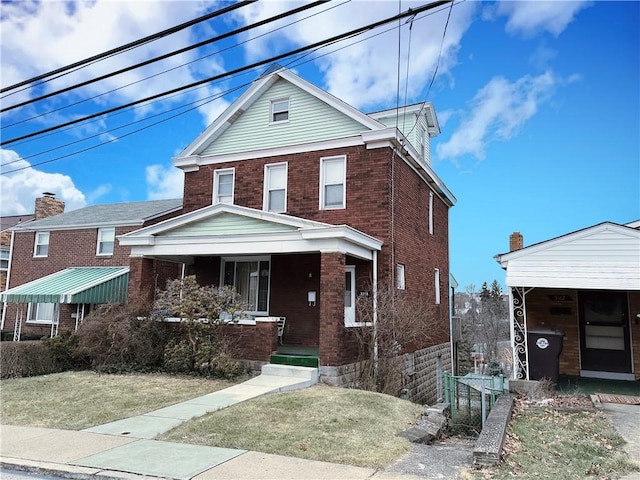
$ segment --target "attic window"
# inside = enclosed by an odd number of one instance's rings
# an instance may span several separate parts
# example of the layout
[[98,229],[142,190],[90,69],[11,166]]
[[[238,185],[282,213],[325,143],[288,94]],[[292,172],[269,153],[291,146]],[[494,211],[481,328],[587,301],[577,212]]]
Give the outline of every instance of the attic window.
[[289,120],[289,99],[288,98],[284,99],[273,100],[271,103],[271,112],[270,119],[271,123],[275,123],[286,122]]

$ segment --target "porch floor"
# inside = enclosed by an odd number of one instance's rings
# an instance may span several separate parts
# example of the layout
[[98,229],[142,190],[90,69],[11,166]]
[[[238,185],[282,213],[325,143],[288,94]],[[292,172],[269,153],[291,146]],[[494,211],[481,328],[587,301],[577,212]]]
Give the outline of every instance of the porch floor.
[[291,345],[279,345],[276,354],[270,355],[270,363],[275,364],[298,366],[311,367],[317,368],[319,365],[319,351],[318,347],[311,347]]
[[557,389],[560,393],[569,394],[577,392],[585,394],[602,393],[624,395],[640,395],[640,381],[630,381],[602,379],[584,377],[566,376],[559,376]]

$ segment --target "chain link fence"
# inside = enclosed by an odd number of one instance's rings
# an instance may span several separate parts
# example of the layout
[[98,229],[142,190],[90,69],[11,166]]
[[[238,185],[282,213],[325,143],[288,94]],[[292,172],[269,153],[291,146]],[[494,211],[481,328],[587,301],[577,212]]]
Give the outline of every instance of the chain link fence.
[[508,389],[504,375],[492,376],[469,374],[462,376],[455,376],[444,371],[444,379],[445,401],[451,405],[451,418],[453,434],[458,435],[475,437],[479,436],[488,415],[498,396]]

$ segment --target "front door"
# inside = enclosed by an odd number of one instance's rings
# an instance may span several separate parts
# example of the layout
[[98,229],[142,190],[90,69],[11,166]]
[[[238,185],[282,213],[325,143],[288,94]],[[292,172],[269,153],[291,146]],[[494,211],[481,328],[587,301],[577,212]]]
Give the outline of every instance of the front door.
[[581,370],[627,373],[631,373],[631,361],[627,293],[618,291],[580,291],[578,296],[579,302],[579,315],[581,342]]
[[351,325],[355,323],[355,266],[347,265],[345,268],[345,295],[344,299],[345,303],[345,325]]

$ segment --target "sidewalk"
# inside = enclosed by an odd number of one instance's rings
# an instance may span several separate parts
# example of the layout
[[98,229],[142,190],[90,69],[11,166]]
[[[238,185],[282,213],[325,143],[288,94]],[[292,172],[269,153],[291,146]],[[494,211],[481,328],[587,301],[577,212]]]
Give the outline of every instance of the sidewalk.
[[272,370],[263,370],[263,374],[244,383],[149,413],[79,431],[0,425],[0,468],[31,471],[74,479],[132,479],[148,477],[159,477],[178,480],[238,479],[247,480],[353,479],[410,480],[418,477],[381,472],[374,469],[335,464],[241,450],[190,445],[153,440],[157,436],[188,420],[264,394],[305,388],[317,382],[317,369],[301,367],[285,367]]

